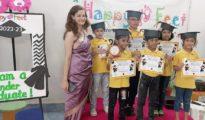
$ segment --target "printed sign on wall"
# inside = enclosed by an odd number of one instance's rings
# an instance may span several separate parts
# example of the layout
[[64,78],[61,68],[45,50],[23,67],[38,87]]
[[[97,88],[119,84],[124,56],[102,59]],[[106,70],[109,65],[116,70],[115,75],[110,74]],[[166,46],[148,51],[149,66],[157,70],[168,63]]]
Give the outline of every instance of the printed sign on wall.
[[0,14],[0,36],[11,38],[20,36],[23,34],[27,34],[31,35],[32,43],[32,58],[33,64],[30,71],[8,71],[0,72],[0,102],[7,101],[17,100],[28,99],[43,97],[47,97],[47,80],[49,76],[49,75],[46,62],[45,43],[45,24],[44,15],[42,14],[38,14],[10,13],[2,13],[4,14]]

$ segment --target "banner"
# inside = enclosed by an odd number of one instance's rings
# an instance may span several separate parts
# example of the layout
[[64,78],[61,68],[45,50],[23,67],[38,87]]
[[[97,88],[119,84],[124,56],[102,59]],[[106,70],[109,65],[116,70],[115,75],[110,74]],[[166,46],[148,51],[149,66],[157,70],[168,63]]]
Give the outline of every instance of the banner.
[[187,31],[188,22],[189,18],[189,14],[190,0],[138,0],[70,0],[70,5],[78,4],[81,5],[85,8],[89,18],[93,24],[94,23],[100,21],[105,21],[106,23],[106,27],[107,29],[120,28],[127,28],[128,26],[126,14],[126,10],[134,10],[143,12],[142,18],[141,19],[140,28],[153,28],[155,24],[159,21],[163,21],[172,25],[178,28],[176,31],[178,32],[182,32]]

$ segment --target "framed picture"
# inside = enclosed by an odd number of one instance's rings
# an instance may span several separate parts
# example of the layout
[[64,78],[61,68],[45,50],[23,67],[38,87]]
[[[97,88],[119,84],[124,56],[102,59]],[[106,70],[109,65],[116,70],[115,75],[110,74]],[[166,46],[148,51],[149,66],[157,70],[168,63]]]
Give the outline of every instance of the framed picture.
[[136,39],[130,40],[130,43],[128,49],[129,47],[129,50],[133,51],[137,51],[145,49],[146,45],[145,40],[144,42],[143,38],[138,38]]
[[200,59],[194,60],[184,59],[183,63],[184,63],[183,71],[183,75],[186,76],[202,77],[205,77],[205,59]]
[[179,48],[179,43],[177,42],[161,41],[159,45],[158,46],[158,50],[162,51],[168,55],[170,56],[174,56],[178,50]]
[[152,71],[156,72],[160,74],[163,73],[164,65],[164,59],[160,57],[156,57],[149,55],[143,55],[142,54],[141,59],[139,66],[139,70],[142,71],[146,70],[147,71]]
[[136,64],[135,60],[131,58],[132,59],[121,59],[113,60],[110,64],[110,76],[114,78],[115,77],[128,77],[135,76],[136,72]]

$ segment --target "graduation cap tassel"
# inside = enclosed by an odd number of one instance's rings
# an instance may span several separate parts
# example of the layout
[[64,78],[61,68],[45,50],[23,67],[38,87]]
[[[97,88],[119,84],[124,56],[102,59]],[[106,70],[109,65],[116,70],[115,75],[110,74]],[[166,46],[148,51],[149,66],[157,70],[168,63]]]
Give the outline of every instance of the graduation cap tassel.
[[156,28],[157,28],[160,22],[159,20],[157,23],[152,26]]

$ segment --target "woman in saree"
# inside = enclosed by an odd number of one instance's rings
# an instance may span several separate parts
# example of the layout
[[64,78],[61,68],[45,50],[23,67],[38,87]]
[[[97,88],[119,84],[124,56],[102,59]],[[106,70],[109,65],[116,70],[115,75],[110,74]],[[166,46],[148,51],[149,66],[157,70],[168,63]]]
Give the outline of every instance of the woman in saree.
[[76,5],[71,8],[68,14],[67,21],[66,26],[65,24],[66,30],[64,36],[65,51],[65,55],[64,72],[62,83],[62,87],[65,92],[65,111],[64,120],[80,120],[87,98],[91,82],[91,54],[89,50],[90,50],[90,43],[86,35],[86,31],[89,25],[89,24],[86,13],[83,7]]

